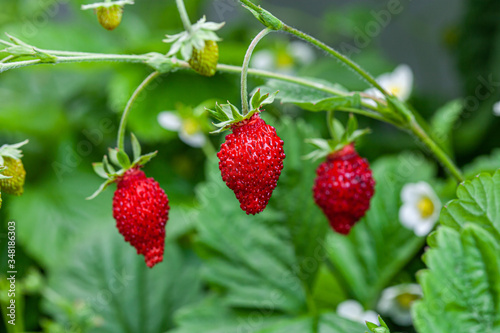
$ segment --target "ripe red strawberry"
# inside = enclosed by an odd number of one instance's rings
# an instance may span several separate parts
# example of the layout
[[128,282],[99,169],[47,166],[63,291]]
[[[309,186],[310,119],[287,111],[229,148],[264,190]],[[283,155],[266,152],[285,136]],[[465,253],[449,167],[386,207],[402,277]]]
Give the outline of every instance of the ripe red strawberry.
[[204,48],[200,50],[193,48],[192,52],[191,57],[188,62],[192,68],[199,73],[205,76],[212,76],[215,74],[218,61],[219,57],[219,51],[218,46],[216,42],[212,40],[206,40]]
[[131,168],[122,177],[118,179],[117,189],[115,192],[113,200],[113,217],[115,218],[117,227],[119,231],[124,237],[126,241],[136,248],[138,254],[144,255],[147,266],[152,267],[163,260],[164,245],[165,237],[165,226],[168,219],[169,208],[169,203],[168,198],[164,191],[153,178],[146,178],[145,173],[137,168]]
[[231,126],[232,133],[226,136],[226,142],[221,145],[221,150],[217,155],[220,161],[219,166],[223,179],[229,188],[233,190],[240,203],[240,207],[248,214],[255,214],[261,212],[265,209],[281,173],[285,156],[283,149],[283,141],[277,136],[275,128],[266,124],[256,112],[251,118],[238,122]]
[[355,223],[364,216],[370,205],[370,200],[374,193],[374,180],[368,162],[357,154],[352,142],[338,151],[328,155],[326,161],[320,164],[316,171],[317,175],[313,189],[314,200],[327,217],[332,228],[336,231],[342,234],[348,234]]

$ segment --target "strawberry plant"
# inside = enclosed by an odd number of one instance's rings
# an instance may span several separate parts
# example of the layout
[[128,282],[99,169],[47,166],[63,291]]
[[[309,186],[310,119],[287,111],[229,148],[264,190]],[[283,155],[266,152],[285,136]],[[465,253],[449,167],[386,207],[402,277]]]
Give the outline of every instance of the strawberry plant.
[[[0,40],[0,199],[3,241],[0,279],[2,322],[8,332],[75,332],[351,333],[355,332],[500,333],[500,158],[497,132],[487,124],[495,124],[500,102],[494,72],[474,90],[466,84],[469,95],[443,104],[421,90],[412,95],[414,73],[409,65],[393,66],[370,45],[373,23],[385,26],[399,13],[393,3],[381,11],[336,7],[322,26],[313,19],[311,25],[330,31],[313,35],[333,35],[328,43],[293,27],[308,15],[290,16],[269,4],[256,5],[253,1],[162,1],[147,3],[108,0],[80,5],[60,2],[43,7],[46,27],[39,18],[16,23],[9,18],[36,16],[32,4],[9,1],[0,22],[6,37]],[[481,48],[484,69],[489,66],[494,40],[477,26],[500,27],[496,21],[468,14],[467,24],[485,38]],[[499,7],[489,0],[481,4],[468,4],[471,13],[500,13]],[[356,47],[344,44],[350,21],[357,20],[367,31],[351,28]],[[422,76],[433,71],[419,68],[414,78]],[[463,52],[477,49],[457,42]],[[359,40],[369,40],[359,49]]]

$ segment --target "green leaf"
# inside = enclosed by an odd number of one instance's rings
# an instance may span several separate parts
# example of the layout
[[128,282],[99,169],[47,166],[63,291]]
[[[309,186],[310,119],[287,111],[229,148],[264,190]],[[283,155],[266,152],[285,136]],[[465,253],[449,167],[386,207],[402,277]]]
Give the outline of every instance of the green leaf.
[[464,226],[460,231],[444,226],[438,229],[436,237],[436,245],[426,252],[424,259],[429,269],[419,273],[418,279],[423,289],[424,297],[414,305],[412,310],[414,323],[420,333],[448,332],[500,332],[500,247],[498,241],[486,231],[473,223]]
[[293,121],[288,118],[284,118],[276,126],[277,133],[285,143],[284,148],[286,156],[283,170],[276,189],[270,201],[270,207],[274,208],[284,214],[282,222],[287,226],[293,246],[297,264],[296,273],[307,286],[311,287],[316,274],[325,258],[323,243],[326,232],[329,227],[320,210],[314,202],[312,195],[312,188],[316,174],[317,163],[302,160],[303,156],[311,151],[312,147],[305,142],[305,138],[319,136],[318,132],[301,120]]
[[492,176],[484,172],[471,180],[466,181],[458,186],[457,193],[458,199],[450,201],[441,213],[440,220],[441,224],[451,227],[457,230],[464,227],[468,223],[473,223],[482,227],[490,233],[496,240],[500,242],[500,169]]
[[385,288],[391,279],[416,253],[424,244],[425,238],[416,236],[412,231],[404,227],[399,221],[399,211],[401,204],[401,190],[404,184],[425,181],[432,185],[436,167],[426,161],[423,156],[408,153],[393,157],[381,158],[372,164],[373,175],[376,182],[375,194],[371,201],[370,208],[364,218],[355,225],[347,237],[333,232],[329,232],[325,244],[328,256],[333,265],[332,272],[339,280],[343,281],[351,294],[368,308],[373,307],[380,291]]
[[300,281],[293,272],[293,268],[296,263],[293,247],[282,237],[288,233],[284,226],[268,221],[263,218],[265,214],[249,217],[239,208],[239,204],[231,190],[227,188],[220,178],[218,164],[213,161],[206,168],[208,173],[207,178],[211,181],[198,187],[196,192],[200,202],[200,207],[197,215],[191,216],[195,222],[197,226],[199,240],[198,245],[207,265],[205,279],[212,285],[223,289],[228,305],[242,307],[253,307],[272,297],[274,309],[292,313],[296,313],[306,310],[306,297]]
[[419,281],[423,288],[424,296],[413,308],[414,323],[420,332],[500,332],[500,169],[493,175],[484,173],[459,185],[457,192],[458,199],[453,200],[447,204],[441,213],[440,220],[442,225],[429,240],[430,250],[425,253],[424,260],[428,268],[419,274]]
[[[11,214],[16,217],[19,242],[30,256],[37,260],[43,267],[52,266],[62,266],[66,262],[75,259],[67,255],[67,250],[75,243],[75,239],[89,227],[106,223],[113,223],[111,219],[111,201],[112,191],[105,192],[98,200],[86,201],[85,197],[99,186],[99,179],[93,175],[80,174],[74,177],[68,177],[64,182],[60,182],[56,179],[46,181],[35,187],[27,183],[24,195],[11,201],[9,206]],[[51,232],[46,232],[49,227]],[[43,221],[39,218],[43,216]]]
[[463,170],[466,178],[471,178],[476,176],[482,172],[486,172],[493,173],[500,168],[500,148],[492,150],[491,155],[484,156],[480,156],[476,158],[468,165],[464,166]]
[[336,96],[310,88],[300,86],[296,84],[276,81],[277,80],[270,80],[264,86],[258,87],[265,92],[270,92],[279,90],[280,94],[275,97],[283,103],[291,103],[309,111],[327,111],[334,110],[341,107],[350,107],[355,108],[361,106],[361,99],[359,94],[348,94],[340,87],[324,81],[318,82],[318,85],[327,86],[337,90],[346,96]]
[[300,316],[295,318],[284,316],[278,313],[274,313],[271,309],[257,309],[249,310],[241,309],[237,310],[230,308],[224,300],[214,297],[209,297],[199,304],[180,311],[175,320],[179,324],[179,328],[168,333],[190,333],[194,332],[215,333],[232,333],[236,332],[255,333],[287,333],[291,332],[310,333],[362,333],[364,325],[340,317],[333,313],[323,313],[317,316]]
[[448,103],[436,111],[430,122],[432,136],[436,140],[442,145],[449,151],[451,148],[451,142],[452,130],[463,109],[463,101],[459,99],[448,102]]
[[[59,322],[65,323],[69,327],[74,327],[89,317],[91,327],[84,331],[91,332],[164,332],[174,326],[173,315],[184,306],[198,301],[201,297],[200,261],[191,251],[181,249],[178,245],[167,240],[165,245],[164,260],[151,269],[146,266],[143,256],[137,255],[136,250],[124,240],[114,225],[113,219],[109,217],[105,223],[79,238],[77,245],[65,255],[72,259],[66,265],[57,265],[50,273],[48,287],[51,293],[46,293],[45,309],[57,317]],[[85,313],[77,310],[76,303],[80,309],[86,309]]]
[[141,155],[141,146],[136,136],[132,133],[131,134],[131,138],[133,153],[133,160],[136,161],[138,160]]

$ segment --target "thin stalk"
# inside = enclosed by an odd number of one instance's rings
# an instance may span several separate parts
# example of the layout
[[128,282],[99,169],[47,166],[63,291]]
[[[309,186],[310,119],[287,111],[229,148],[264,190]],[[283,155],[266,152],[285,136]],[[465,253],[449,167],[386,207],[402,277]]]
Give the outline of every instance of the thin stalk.
[[331,138],[335,138],[333,126],[334,111],[327,111],[326,119],[327,123],[327,127]]
[[251,56],[255,48],[259,41],[267,35],[271,30],[270,28],[266,28],[259,32],[256,36],[252,41],[249,46],[245,55],[242,67],[241,74],[241,90],[242,112],[245,116],[249,111],[248,97],[247,84],[247,76],[248,68]]
[[183,0],[176,0],[177,7],[183,24],[186,31],[190,34],[192,34],[192,28],[190,20],[184,4]]
[[409,129],[433,154],[436,158],[451,174],[458,182],[464,181],[464,177],[459,169],[450,158],[430,137],[415,120],[410,125]]
[[160,72],[156,71],[148,75],[144,80],[136,89],[128,101],[123,113],[121,119],[118,132],[117,146],[120,150],[124,150],[124,140],[126,127],[126,123],[131,109],[133,104],[139,95],[145,88],[149,84],[158,76],[160,75]]
[[388,94],[382,86],[366,71],[359,66],[359,65],[329,46],[315,38],[307,34],[285,24],[284,23],[283,30],[300,38],[316,46],[325,51],[346,65],[352,69],[368,82],[385,95],[387,96]]

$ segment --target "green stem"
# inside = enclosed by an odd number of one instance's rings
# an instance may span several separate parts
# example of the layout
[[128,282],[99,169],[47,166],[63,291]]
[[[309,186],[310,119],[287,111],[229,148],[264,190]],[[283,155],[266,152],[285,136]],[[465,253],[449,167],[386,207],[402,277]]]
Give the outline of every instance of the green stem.
[[190,20],[184,4],[183,0],[176,0],[177,7],[183,24],[186,31],[190,34],[192,34],[192,28]]
[[327,123],[327,127],[331,138],[335,138],[333,126],[334,112],[335,111],[327,111],[326,119]]
[[368,72],[363,69],[356,63],[324,43],[311,36],[296,29],[285,24],[283,26],[283,30],[300,38],[314,45],[327,52],[334,57],[352,69],[368,82],[385,95],[387,96],[388,94],[385,90]]
[[139,94],[143,91],[145,87],[153,81],[156,77],[160,75],[160,72],[156,71],[153,72],[147,77],[144,80],[136,89],[128,101],[123,113],[121,119],[118,132],[117,146],[120,150],[124,150],[124,142],[126,126],[127,119],[133,104],[137,98]]
[[245,55],[241,71],[241,92],[242,110],[242,114],[245,116],[249,111],[248,97],[247,84],[247,76],[248,68],[251,56],[255,48],[259,41],[267,35],[271,30],[270,28],[266,28],[259,32],[256,36],[252,41],[249,46]]
[[436,158],[451,174],[458,182],[464,181],[464,177],[459,169],[445,152],[436,144],[422,128],[418,122],[414,121],[410,124],[409,128],[412,133],[431,151]]

